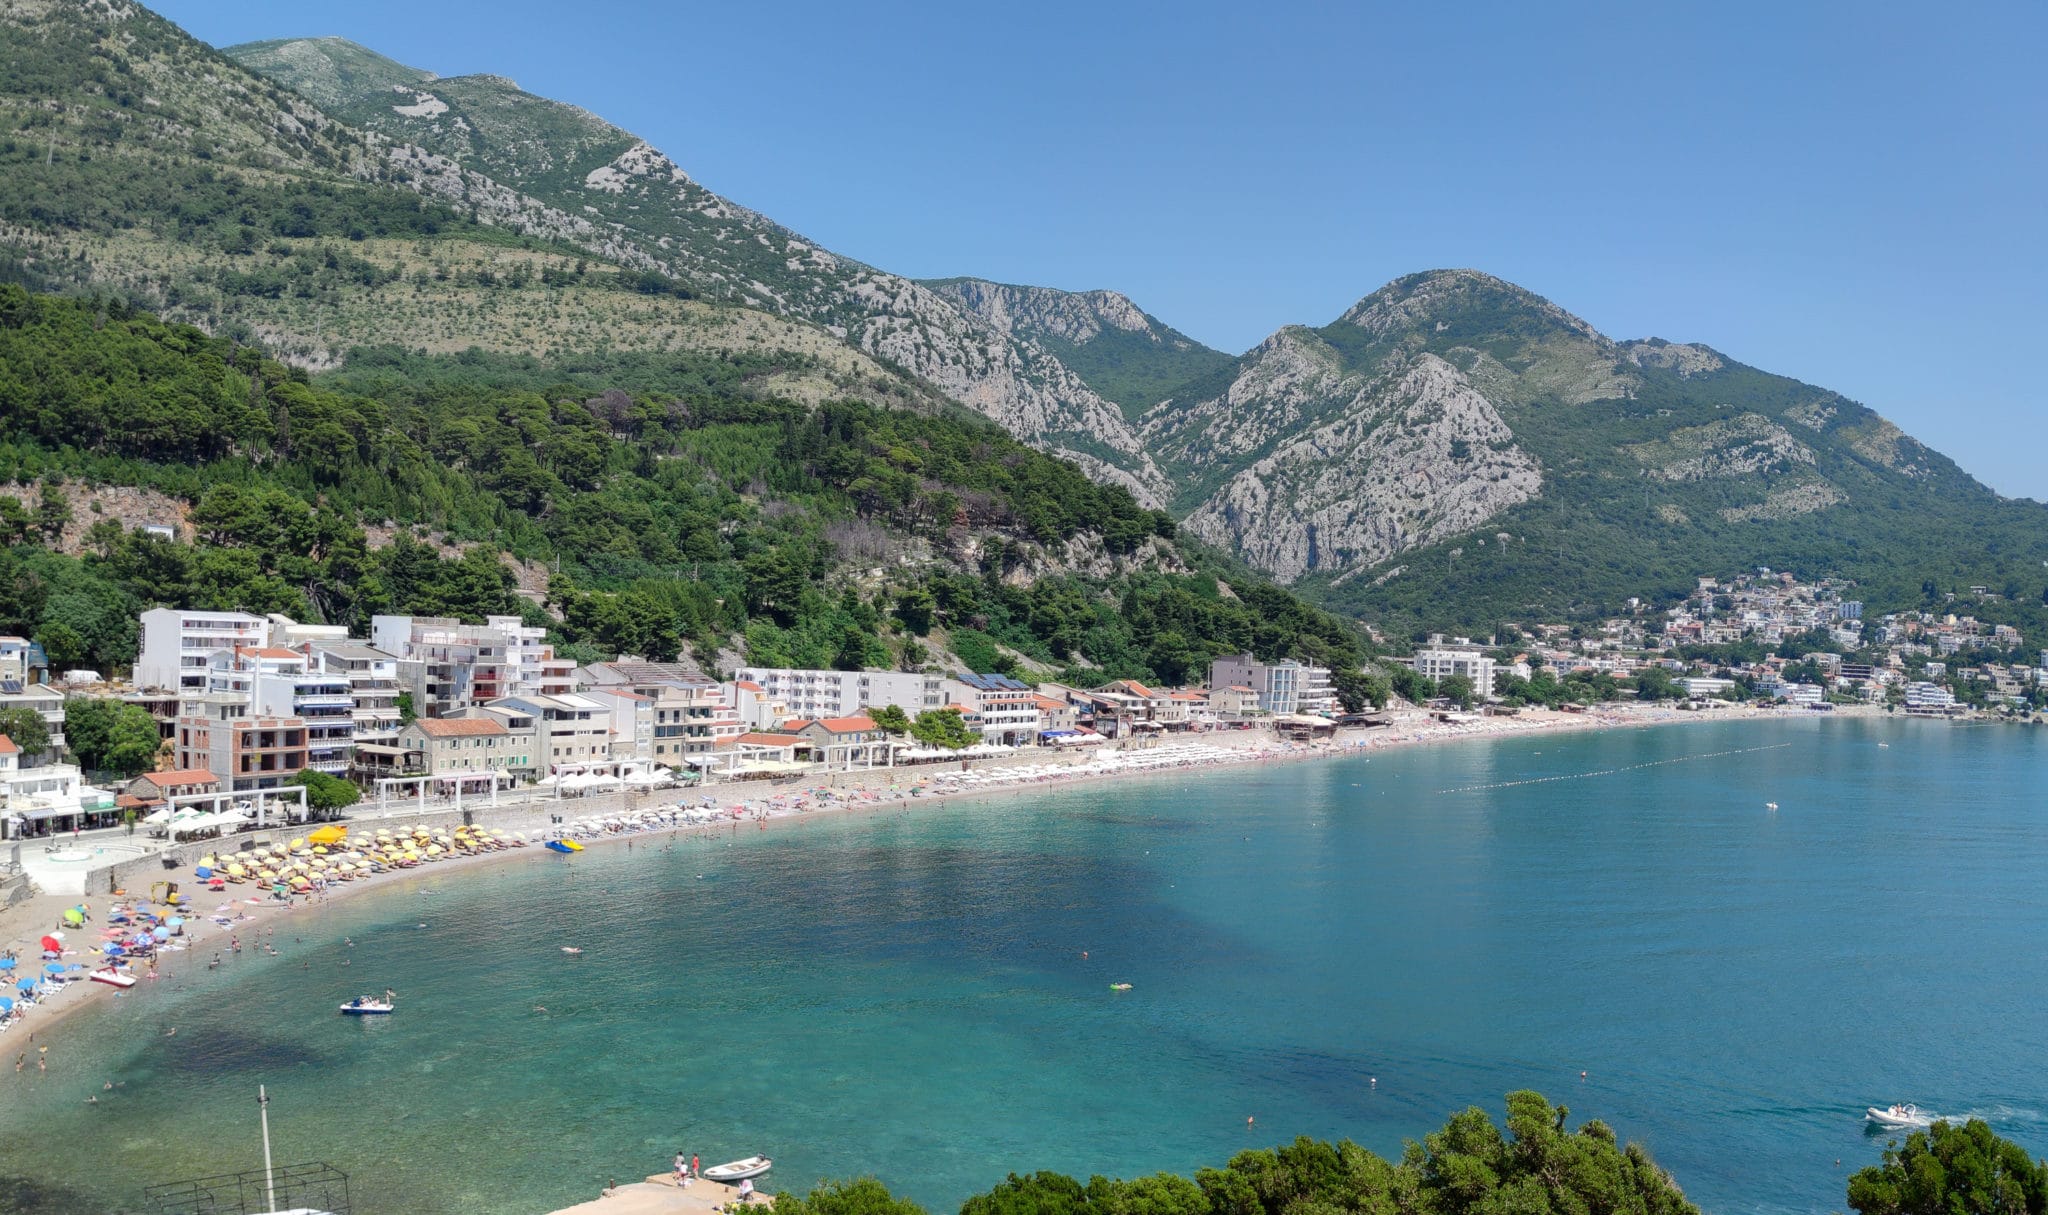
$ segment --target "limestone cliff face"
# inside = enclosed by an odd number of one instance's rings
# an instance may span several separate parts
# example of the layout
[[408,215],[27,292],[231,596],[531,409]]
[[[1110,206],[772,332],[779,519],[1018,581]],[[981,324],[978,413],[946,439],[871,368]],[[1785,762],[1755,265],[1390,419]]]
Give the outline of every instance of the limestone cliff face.
[[1082,345],[1101,335],[1105,329],[1144,334],[1156,341],[1171,341],[1165,329],[1120,293],[1105,290],[1074,292],[1032,286],[1017,286],[969,278],[935,281],[927,285],[1008,334],[1030,336],[1052,335]]
[[[1332,377],[1296,340],[1276,344],[1276,358],[1250,381],[1341,395],[1340,401],[1323,394],[1320,422],[1273,442],[1271,451],[1231,477],[1188,517],[1185,526],[1196,535],[1237,552],[1256,567],[1287,583],[1313,572],[1347,572],[1476,526],[1539,493],[1543,481],[1535,460],[1517,446],[1497,410],[1448,363],[1427,353],[1393,363],[1376,376]],[[1282,406],[1281,415],[1302,413],[1298,406]]]

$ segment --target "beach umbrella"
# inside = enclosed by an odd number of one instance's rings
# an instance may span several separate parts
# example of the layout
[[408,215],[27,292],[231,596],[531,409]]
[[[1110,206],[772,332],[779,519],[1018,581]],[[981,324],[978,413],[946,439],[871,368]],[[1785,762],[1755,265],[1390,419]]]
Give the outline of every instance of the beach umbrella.
[[127,951],[126,947],[117,942],[115,943],[109,943],[102,947],[102,952],[108,956],[113,957],[123,956]]
[[43,951],[61,953],[63,946],[62,934],[50,934],[41,938],[40,946]]
[[0,958],[0,971],[11,971],[15,969],[17,964],[16,959],[10,958]]
[[327,825],[310,832],[308,838],[316,844],[336,844],[345,839],[348,831],[347,827],[339,825]]
[[195,870],[195,876],[202,880],[211,878],[213,874],[213,870],[210,866],[204,865],[200,865]]
[[323,845],[315,845],[311,850],[314,855],[319,856],[325,856],[329,854],[329,849]]
[[33,994],[38,981],[33,978],[25,978],[18,981],[17,986],[17,991],[26,994]]
[[164,942],[169,940],[171,934],[169,929],[162,926],[158,926],[152,930],[151,935],[154,940],[158,942]]
[[184,918],[173,916],[166,921],[167,926],[175,933],[180,932],[185,924]]
[[54,975],[59,975],[65,973],[66,967],[60,963],[52,962],[45,965],[43,969],[45,974]]
[[11,1014],[15,1006],[15,1001],[10,997],[0,996],[0,1018]]

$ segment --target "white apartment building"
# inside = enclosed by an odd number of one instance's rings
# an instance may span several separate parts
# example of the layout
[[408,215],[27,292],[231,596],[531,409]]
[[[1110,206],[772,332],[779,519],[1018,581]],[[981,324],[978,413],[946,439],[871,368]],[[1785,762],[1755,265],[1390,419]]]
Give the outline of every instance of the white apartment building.
[[1289,659],[1268,663],[1259,662],[1250,654],[1218,657],[1211,663],[1208,686],[1211,690],[1238,687],[1250,688],[1256,695],[1258,712],[1276,715],[1303,713],[1336,712],[1337,706],[1330,670]]
[[656,701],[639,693],[618,689],[596,689],[592,688],[576,694],[579,698],[591,700],[605,708],[610,720],[610,759],[645,759],[653,757]]
[[[101,792],[83,785],[80,769],[70,764],[54,764],[22,769],[20,750],[5,736],[0,734],[0,829],[0,838],[17,839],[48,830],[47,820],[57,820],[52,826],[67,828],[79,814],[101,809]],[[90,800],[90,805],[82,804],[82,796]],[[110,798],[104,808],[111,809]]]
[[1916,681],[1907,684],[1905,691],[1905,707],[1908,712],[1945,713],[1956,705],[1955,697],[1947,688],[1930,682]]
[[725,703],[744,730],[768,732],[775,730],[781,722],[793,716],[786,703],[768,694],[762,685],[746,679],[737,679],[722,686]]
[[608,707],[583,694],[573,693],[561,696],[523,695],[499,698],[484,708],[529,716],[537,723],[537,763],[548,771],[557,771],[568,765],[602,764],[610,760],[612,724]]
[[950,701],[943,677],[923,673],[754,668],[740,668],[734,678],[756,684],[766,698],[782,702],[793,717],[816,719],[853,716],[868,708],[898,707],[913,717],[926,710],[945,707]]
[[1035,745],[1042,719],[1037,704],[1038,694],[1032,686],[1004,675],[963,673],[942,683],[950,702],[957,702],[976,710],[978,728],[986,742],[1014,746]]
[[666,687],[653,700],[653,741],[652,758],[658,763],[677,768],[688,762],[686,757],[709,754],[722,742],[737,738],[749,729],[738,710],[727,698],[728,688],[717,685],[699,685],[688,687]]
[[18,686],[27,684],[29,678],[31,642],[25,638],[10,635],[0,637],[0,684],[12,683]]
[[1304,714],[1316,714],[1334,716],[1340,711],[1341,705],[1335,689],[1332,670],[1309,664],[1301,664],[1300,689],[1296,712]]
[[397,704],[399,690],[397,657],[358,641],[316,643],[308,655],[312,670],[323,676],[346,679],[353,702],[354,738],[358,744],[395,745],[402,724]]
[[498,615],[486,617],[486,627],[496,630],[505,638],[506,669],[514,692],[532,692],[543,695],[560,695],[575,691],[575,664],[573,660],[556,658],[552,646],[546,642],[546,628],[524,625],[518,616]]
[[207,685],[209,661],[214,653],[242,648],[262,648],[268,644],[268,621],[249,613],[192,611],[158,607],[140,614],[141,641],[133,677],[138,688],[183,692],[203,692]]
[[398,657],[400,686],[413,694],[415,712],[421,716],[445,716],[460,708],[478,706],[515,691],[508,653],[509,640],[498,630],[445,617],[373,616],[371,645]]
[[1436,680],[1462,675],[1471,681],[1476,696],[1484,699],[1493,696],[1496,673],[1496,662],[1486,654],[1486,647],[1463,637],[1446,640],[1443,634],[1433,634],[1426,645],[1417,649],[1413,660],[1415,673]]

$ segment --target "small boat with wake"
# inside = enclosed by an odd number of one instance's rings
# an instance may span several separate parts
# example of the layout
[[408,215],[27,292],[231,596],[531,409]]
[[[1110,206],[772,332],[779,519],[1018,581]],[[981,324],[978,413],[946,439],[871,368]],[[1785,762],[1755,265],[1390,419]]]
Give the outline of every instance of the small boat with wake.
[[391,1014],[395,1009],[395,997],[388,990],[382,999],[371,996],[359,996],[339,1006],[339,1012],[344,1015],[361,1016]]
[[1133,985],[1128,982],[1118,982],[1110,984],[1110,989],[1113,991],[1123,992],[1132,990]]
[[772,1167],[772,1159],[758,1155],[706,1168],[700,1174],[704,1179],[725,1183],[735,1183],[765,1175]]
[[1935,1119],[1934,1115],[1920,1110],[1914,1104],[1906,1103],[1882,1108],[1869,1106],[1866,1116],[1869,1122],[1878,1126],[1893,1129],[1919,1129],[1929,1127]]

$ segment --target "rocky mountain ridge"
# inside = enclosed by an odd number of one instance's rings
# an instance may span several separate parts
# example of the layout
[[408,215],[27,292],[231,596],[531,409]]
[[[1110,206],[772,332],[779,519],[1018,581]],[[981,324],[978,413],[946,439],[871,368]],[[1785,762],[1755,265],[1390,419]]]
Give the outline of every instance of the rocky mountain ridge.
[[[226,48],[227,56],[290,87],[309,89],[329,111],[362,129],[428,152],[433,172],[416,176],[424,189],[454,165],[530,197],[594,230],[564,237],[626,264],[657,269],[710,298],[819,324],[860,351],[917,377],[1018,435],[1156,503],[1165,497],[1166,483],[1121,412],[1043,347],[920,283],[845,258],[705,188],[659,149],[580,108],[530,94],[500,76],[437,77],[339,39],[289,39]],[[540,221],[505,215],[515,230]],[[442,186],[439,193],[459,202],[468,197]]]

